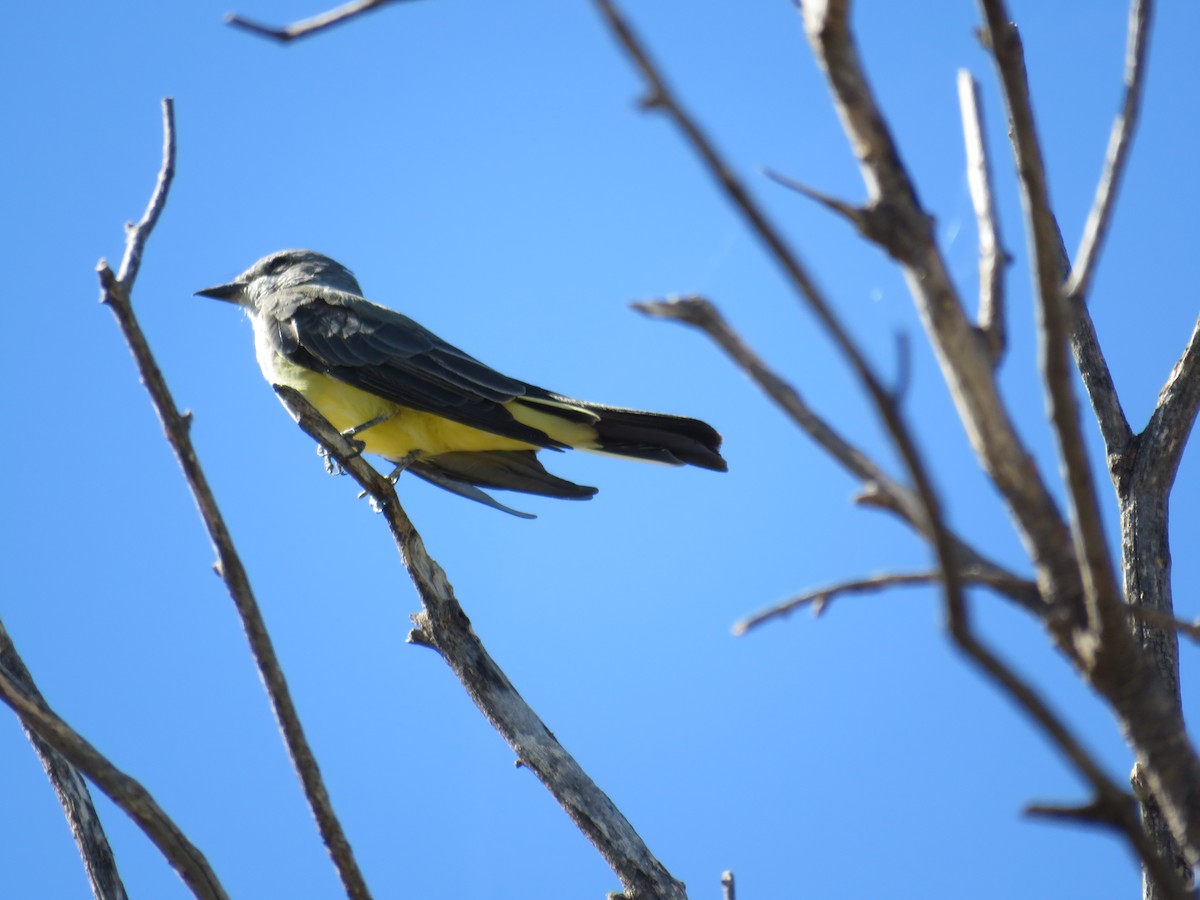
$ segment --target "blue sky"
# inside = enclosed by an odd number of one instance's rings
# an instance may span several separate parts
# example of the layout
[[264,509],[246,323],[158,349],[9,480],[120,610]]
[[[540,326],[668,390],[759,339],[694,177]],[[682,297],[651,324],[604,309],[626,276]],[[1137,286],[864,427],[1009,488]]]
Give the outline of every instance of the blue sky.
[[[891,519],[852,506],[857,485],[826,459],[698,334],[630,313],[629,300],[699,291],[828,418],[895,472],[895,460],[847,371],[672,127],[635,107],[641,86],[589,2],[407,3],[295,46],[279,47],[222,25],[222,3],[24,4],[9,16],[0,54],[9,137],[2,145],[11,309],[3,371],[11,461],[0,494],[6,515],[4,621],[52,706],[118,765],[141,780],[205,853],[233,897],[332,898],[339,889],[290,769],[205,535],[110,313],[96,304],[95,261],[121,258],[124,222],[141,216],[160,161],[160,97],[177,100],[178,178],[136,286],[135,305],[179,405],[193,411],[195,444],[245,560],[338,810],[376,897],[596,898],[619,883],[477,712],[435,654],[403,644],[417,600],[384,528],[346,479],[330,478],[256,371],[248,326],[233,308],[191,296],[277,248],[310,246],[346,263],[372,299],[394,306],[506,373],[576,397],[703,417],[725,434],[729,474],[669,469],[573,453],[547,460],[555,473],[602,488],[588,504],[518,498],[539,519],[519,521],[405,478],[400,495],[493,656],[693,898],[718,896],[721,870],[734,869],[743,897],[1133,897],[1139,875],[1126,849],[1109,836],[1021,820],[1025,802],[1082,800],[1085,788],[1027,721],[948,646],[935,592],[918,588],[840,601],[818,622],[803,614],[735,640],[734,620],[806,588],[882,570],[926,568],[929,551]],[[863,187],[790,2],[626,3],[627,12],[683,98],[786,232],[885,372],[893,368],[897,331],[913,336],[913,382],[906,402],[955,528],[993,556],[1027,572],[1003,510],[973,462],[897,270],[826,212],[753,174],[762,164],[853,201]],[[1130,421],[1140,429],[1195,320],[1200,269],[1195,244],[1199,8],[1182,2],[1158,10],[1143,122],[1091,304]],[[954,74],[965,66],[981,79],[1008,248],[1012,346],[1002,379],[1020,428],[1059,490],[1034,367],[1028,270],[1000,103],[971,3],[859,3],[855,15],[863,56],[965,297],[975,297],[975,238],[964,167]],[[1126,12],[1118,1],[1012,2],[1025,39],[1052,194],[1070,248],[1077,246],[1119,96]],[[57,804],[14,718],[0,735],[6,815],[0,829],[0,896],[84,897],[88,888]],[[984,631],[1052,700],[1118,779],[1132,763],[1111,720],[1026,617],[984,593],[975,599]],[[1193,447],[1182,463],[1172,510],[1179,614],[1197,615],[1200,467]],[[101,810],[131,896],[184,898],[186,889],[137,830],[101,797]],[[237,11],[277,23],[316,13],[321,6],[257,0]],[[1184,646],[1184,690],[1195,719],[1196,655]],[[1116,533],[1112,497],[1102,476],[1108,529]]]

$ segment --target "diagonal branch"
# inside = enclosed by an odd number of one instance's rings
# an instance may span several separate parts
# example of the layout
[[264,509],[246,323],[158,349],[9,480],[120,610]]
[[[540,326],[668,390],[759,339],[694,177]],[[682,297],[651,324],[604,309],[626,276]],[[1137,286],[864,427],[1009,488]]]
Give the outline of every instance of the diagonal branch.
[[966,69],[958,72],[958,90],[963,123],[967,162],[968,183],[976,218],[979,248],[979,301],[978,328],[983,337],[993,366],[998,365],[1006,349],[1005,268],[1012,261],[1002,244],[993,196],[992,175],[979,107],[980,103],[978,84]]
[[354,0],[342,6],[282,28],[269,26],[245,18],[238,14],[231,14],[226,17],[226,23],[250,32],[285,43],[307,36],[345,22],[371,11],[401,0]]
[[1144,82],[1153,4],[1153,0],[1133,0],[1129,14],[1125,75],[1125,90],[1122,108],[1114,121],[1107,150],[1104,168],[1076,257],[1076,261],[1063,291],[1073,301],[1087,299],[1099,254],[1115,205],[1116,198],[1136,127]]
[[1198,316],[1188,343],[1160,391],[1154,412],[1140,438],[1141,442],[1140,454],[1146,456],[1147,466],[1153,470],[1152,476],[1156,490],[1165,494],[1173,483],[1182,454],[1195,423],[1200,405],[1200,316]]
[[482,713],[516,753],[519,763],[533,771],[616,873],[629,897],[686,900],[685,888],[658,861],[610,799],[596,785],[527,704],[483,646],[462,609],[442,568],[428,555],[421,538],[399,503],[393,484],[362,459],[357,448],[333,428],[296,390],[278,385],[276,391],[301,428],[312,437],[359,483],[385,518],[407,570],[420,596],[422,610],[411,617],[416,627],[409,635],[410,642],[434,648],[445,660]]
[[1041,323],[1038,331],[1043,384],[1047,393],[1048,409],[1059,452],[1061,473],[1067,488],[1072,538],[1080,569],[1090,628],[1102,639],[1107,632],[1124,628],[1115,569],[1104,533],[1097,494],[1083,438],[1068,352],[1068,340],[1074,325],[1072,310],[1061,290],[1064,277],[1058,229],[1051,211],[1045,169],[1033,115],[1020,39],[1002,0],[981,0],[987,39],[996,59],[1012,129]]
[[148,211],[139,224],[130,230],[120,275],[114,275],[104,259],[96,266],[102,290],[101,301],[111,309],[132,353],[168,441],[179,462],[218,555],[217,570],[226,583],[242,621],[250,646],[290,755],[323,838],[349,897],[367,899],[370,895],[330,801],[314,755],[305,736],[280,665],[243,566],[190,439],[190,414],[180,414],[132,309],[131,292],[145,242],[164,205],[174,171],[174,122],[172,101],[163,101],[165,139],[162,169]]
[[0,653],[0,698],[16,712],[23,725],[84,774],[138,825],[200,900],[227,900],[228,896],[202,853],[194,846],[139,782],[119,770],[55,713],[10,664],[12,656],[7,650],[12,646],[5,630],[0,625],[0,642],[6,645]]
[[[94,896],[99,900],[124,900],[127,896],[112,852],[82,773],[22,718],[22,723],[62,806],[85,868]],[[46,709],[46,703],[2,623],[0,623],[0,670],[16,692],[24,694],[34,704]]]
[[[873,460],[852,444],[813,411],[796,389],[775,373],[732,329],[716,307],[704,298],[689,297],[680,299],[635,304],[635,308],[653,317],[671,319],[700,328],[791,418],[793,422],[845,469],[864,483],[868,492],[864,501],[891,511],[928,540],[932,539],[919,499],[912,489],[896,481]],[[957,537],[952,537],[955,558],[963,579],[987,583],[1037,616],[1045,611],[1036,585],[988,559]]]
[[763,173],[767,178],[816,202],[850,222],[863,234],[869,234],[870,220],[865,210],[819,191],[769,168],[763,168]]
[[788,616],[801,607],[812,606],[814,617],[823,615],[831,601],[837,597],[847,594],[880,592],[894,586],[909,586],[937,584],[941,581],[940,573],[935,571],[909,573],[887,573],[835,583],[818,589],[809,590],[737,622],[732,628],[734,636],[741,636],[767,621]]
[[1101,434],[1110,475],[1114,475],[1134,436],[1124,412],[1106,359],[1101,349],[1088,308],[1084,303],[1077,301],[1073,303],[1074,329],[1071,335],[1071,349]]

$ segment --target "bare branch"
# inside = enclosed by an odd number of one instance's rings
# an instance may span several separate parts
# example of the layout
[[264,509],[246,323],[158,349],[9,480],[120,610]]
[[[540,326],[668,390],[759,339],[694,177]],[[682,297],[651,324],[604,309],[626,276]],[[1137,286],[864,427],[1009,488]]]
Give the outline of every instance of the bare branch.
[[978,84],[966,69],[958,72],[958,87],[966,150],[968,181],[976,218],[979,248],[979,302],[978,327],[984,338],[993,366],[998,365],[1006,349],[1005,268],[1012,260],[1002,245],[993,197],[992,176],[979,106],[980,102]]
[[336,430],[296,390],[276,384],[275,390],[302,429],[357,481],[385,519],[422,603],[422,610],[411,617],[416,627],[408,637],[409,642],[437,649],[483,714],[516,753],[518,763],[534,772],[618,876],[628,896],[686,900],[685,890],[653,855],[612,801],[602,792],[529,707],[480,642],[456,598],[444,571],[429,555],[418,533],[400,504],[392,483],[361,458],[359,449]]
[[1134,436],[1123,410],[1105,357],[1101,349],[1088,308],[1081,301],[1073,303],[1074,327],[1071,337],[1071,350],[1082,379],[1105,446],[1107,462],[1110,474],[1114,473]]
[[[702,330],[806,433],[837,462],[863,482],[867,490],[860,502],[890,510],[927,539],[931,537],[919,499],[911,488],[896,481],[863,452],[849,442],[811,409],[796,389],[775,373],[733,330],[713,304],[701,297],[687,297],[664,301],[654,301],[634,304],[634,308],[650,316],[684,322]],[[953,543],[959,570],[964,579],[984,582],[1038,616],[1045,610],[1036,585],[993,562],[955,536]]]
[[345,5],[282,28],[268,26],[245,18],[238,14],[230,14],[226,16],[225,23],[285,44],[350,20],[371,11],[401,0],[353,0]]
[[1125,92],[1122,107],[1114,122],[1107,149],[1104,169],[1098,185],[1095,198],[1075,260],[1075,265],[1063,290],[1071,300],[1086,300],[1099,255],[1115,205],[1115,201],[1136,127],[1145,75],[1153,0],[1133,0],[1130,8],[1125,71]]
[[819,589],[810,590],[735,623],[732,630],[735,636],[743,635],[753,628],[771,619],[785,617],[803,606],[812,605],[814,617],[823,615],[832,600],[843,594],[877,592],[895,586],[939,584],[941,580],[940,572],[919,572],[915,573],[887,573],[831,584]]
[[140,221],[132,227],[128,226],[126,245],[117,279],[130,292],[140,269],[141,260],[145,245],[157,222],[165,205],[168,193],[174,177],[176,141],[175,136],[173,98],[165,98],[161,101],[164,129],[162,162],[152,196]]
[[775,182],[817,202],[828,209],[846,219],[862,233],[866,233],[868,227],[867,214],[861,207],[852,205],[816,190],[764,166],[762,171],[765,176]]
[[[878,592],[894,586],[940,585],[942,578],[939,571],[905,573],[886,573],[849,580],[806,591],[783,602],[768,608],[736,623],[732,629],[734,636],[740,636],[769,620],[785,617],[801,607],[812,605],[814,618],[823,615],[835,598],[845,594]],[[997,583],[977,571],[960,569],[960,578],[964,584],[972,583],[992,588],[1001,594],[1011,586],[1007,580]],[[1027,583],[1030,590],[1036,590],[1036,586],[1031,583]]]
[[1140,437],[1141,445],[1139,452],[1146,457],[1146,465],[1152,468],[1153,485],[1160,491],[1168,491],[1173,483],[1182,454],[1195,423],[1200,405],[1200,316],[1198,316],[1188,343],[1160,391],[1155,409],[1147,426]]
[[[41,762],[61,804],[84,865],[95,900],[124,900],[127,896],[109,844],[83,775],[22,719],[23,727]],[[46,703],[2,623],[0,621],[0,669],[9,680],[34,703],[44,707]]]
[[225,581],[236,606],[288,750],[325,843],[349,897],[367,899],[370,895],[345,834],[334,812],[313,753],[309,746],[248,578],[190,440],[190,414],[180,414],[132,309],[131,292],[145,242],[163,207],[174,169],[174,121],[171,100],[164,101],[164,160],[152,201],[140,224],[129,232],[121,276],[115,276],[103,260],[96,266],[102,289],[101,302],[110,307],[130,348],[142,380],[195,499],[218,556],[217,570]]
[[[1102,528],[1090,469],[1081,439],[1070,375],[1064,362],[1063,341],[1073,328],[1082,304],[1069,305],[1061,292],[1063,257],[1057,226],[1050,214],[1045,175],[1033,119],[1021,41],[1002,0],[980,0],[986,24],[986,36],[996,60],[1010,121],[1010,131],[1025,204],[1037,290],[1042,316],[1043,379],[1050,394],[1050,412],[1072,508],[1072,534],[1083,575],[1088,623],[1073,638],[1082,672],[1114,707],[1145,770],[1147,780],[1184,854],[1193,866],[1200,862],[1200,761],[1187,735],[1177,697],[1129,634]],[[1165,530],[1156,529],[1154,540],[1165,537]],[[1127,542],[1134,539],[1123,526]],[[1122,509],[1123,522],[1131,512]]]
[[1127,793],[1119,809],[1114,809],[1112,801],[1100,798],[1095,798],[1087,803],[1072,805],[1037,803],[1026,805],[1024,812],[1027,816],[1095,825],[1121,831],[1123,818],[1120,808],[1132,813],[1135,808],[1136,801],[1132,793]]
[[1100,765],[1069,730],[1065,723],[1033,688],[974,635],[964,606],[956,608],[952,604],[948,609],[950,630],[959,646],[994,680],[1005,690],[1051,739],[1060,751],[1089,782],[1097,798],[1096,803],[1104,808],[1113,825],[1123,833],[1156,883],[1163,898],[1174,900],[1188,900],[1190,892],[1181,884],[1172,865],[1166,861],[1144,831],[1136,809],[1126,802],[1127,795],[1103,770]]
[[189,887],[194,895],[202,900],[227,900],[228,896],[202,853],[194,846],[139,782],[120,771],[81,736],[54,713],[40,696],[26,688],[20,674],[8,664],[13,654],[7,633],[0,624],[0,640],[5,646],[0,652],[0,698],[16,712],[23,725],[84,774],[138,825]]
[[[1120,792],[1031,687],[1022,680],[973,635],[950,536],[942,518],[940,504],[920,455],[892,398],[882,386],[797,260],[676,100],[669,94],[658,72],[610,0],[597,0],[609,23],[651,86],[652,105],[671,114],[792,278],[793,282],[853,367],[888,430],[914,482],[943,581],[949,630],[960,647],[1034,718],[1089,780],[1098,794],[1106,796]],[[804,5],[806,21],[817,45],[836,34],[843,50],[852,53],[844,2],[832,5],[810,2]],[[1148,857],[1145,864],[1157,873],[1165,867],[1148,842],[1136,817],[1126,824],[1131,842]],[[903,171],[893,158],[892,175]],[[906,248],[897,246],[901,258]],[[1166,868],[1164,878],[1174,878]]]
[[[1064,604],[1078,615],[1079,575],[1066,525],[1029,452],[1021,440],[1000,394],[991,360],[974,326],[968,321],[961,300],[934,237],[931,220],[923,209],[864,71],[848,21],[848,0],[812,0],[801,5],[806,34],[833,92],[835,106],[860,167],[875,217],[891,226],[878,228],[870,237],[902,264],[908,286],[940,363],[941,370],[976,455],[1003,497],[1037,569],[1039,585],[1048,604]],[[1055,639],[1071,653],[1062,625]]]
[[1063,276],[1058,227],[1051,212],[1046,176],[1028,88],[1021,42],[1002,0],[981,0],[988,39],[999,68],[1010,118],[1024,204],[1041,320],[1040,334],[1042,379],[1047,392],[1048,411],[1059,448],[1061,473],[1068,490],[1071,533],[1080,568],[1091,629],[1102,638],[1107,630],[1124,627],[1119,615],[1120,595],[1113,563],[1104,534],[1099,504],[1083,437],[1068,356],[1068,340],[1073,328],[1072,310],[1061,292]]

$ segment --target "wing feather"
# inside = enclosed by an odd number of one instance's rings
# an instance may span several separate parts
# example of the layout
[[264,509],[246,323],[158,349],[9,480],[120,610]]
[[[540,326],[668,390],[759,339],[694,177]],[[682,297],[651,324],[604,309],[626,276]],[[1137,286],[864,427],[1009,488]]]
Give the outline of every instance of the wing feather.
[[503,405],[537,389],[501,374],[443,340],[404,315],[351,294],[309,285],[275,293],[269,307],[258,311],[274,325],[267,330],[276,351],[285,358],[400,405],[431,413],[480,429],[544,447],[566,446],[538,429],[516,421]]

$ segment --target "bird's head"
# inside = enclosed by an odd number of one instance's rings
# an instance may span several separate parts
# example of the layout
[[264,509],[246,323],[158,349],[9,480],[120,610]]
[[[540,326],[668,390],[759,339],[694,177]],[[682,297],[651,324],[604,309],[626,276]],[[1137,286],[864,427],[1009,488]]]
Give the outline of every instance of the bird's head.
[[263,298],[278,291],[310,284],[315,284],[361,296],[361,289],[353,274],[337,261],[315,251],[294,249],[275,252],[260,259],[230,282],[197,291],[196,295],[232,302],[252,310],[258,309]]

